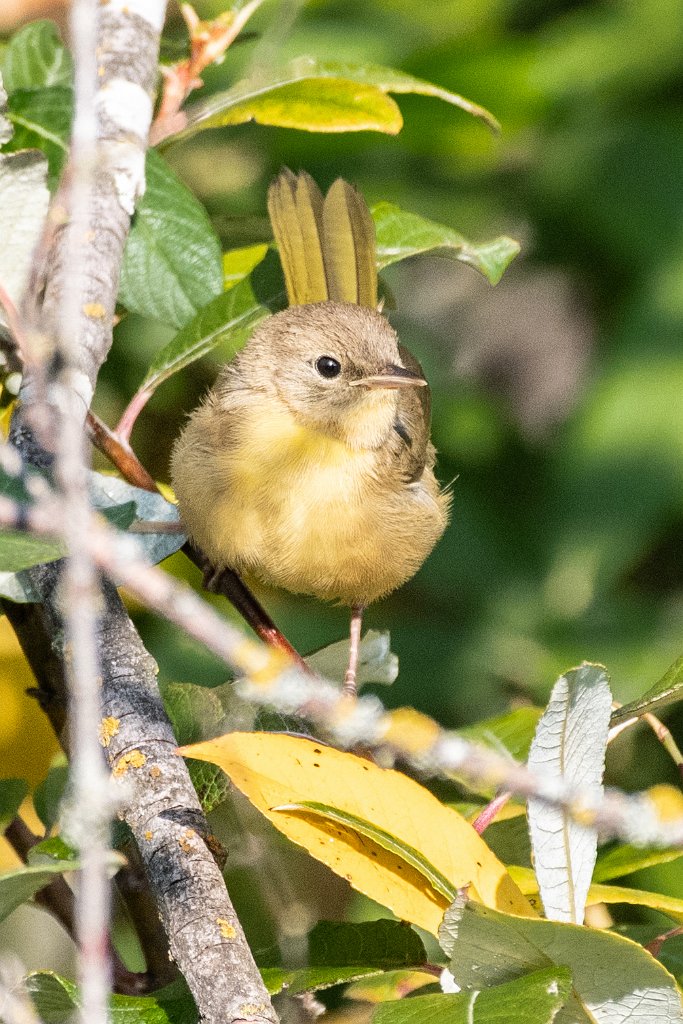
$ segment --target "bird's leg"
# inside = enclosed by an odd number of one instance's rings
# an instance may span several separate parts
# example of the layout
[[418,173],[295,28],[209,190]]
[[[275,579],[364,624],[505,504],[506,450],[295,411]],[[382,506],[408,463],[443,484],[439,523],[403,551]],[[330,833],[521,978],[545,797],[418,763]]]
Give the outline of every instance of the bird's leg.
[[364,605],[354,605],[351,611],[349,660],[342,688],[344,694],[351,697],[355,697],[357,693],[357,671]]

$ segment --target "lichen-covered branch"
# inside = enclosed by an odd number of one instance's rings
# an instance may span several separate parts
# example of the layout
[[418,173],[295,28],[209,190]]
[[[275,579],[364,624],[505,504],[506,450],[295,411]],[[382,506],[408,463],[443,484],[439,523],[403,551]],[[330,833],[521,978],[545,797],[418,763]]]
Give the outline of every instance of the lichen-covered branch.
[[[159,35],[165,12],[164,0],[79,0],[74,9],[73,40],[76,62],[76,118],[71,159],[49,213],[21,317],[27,345],[26,371],[12,437],[25,460],[52,468],[60,497],[57,512],[70,553],[66,570],[60,562],[30,570],[33,584],[43,596],[43,606],[21,613],[18,635],[30,657],[33,649],[44,652],[56,703],[64,700],[53,658],[67,665],[71,684],[70,722],[79,814],[103,759],[94,723],[114,718],[121,725],[100,730],[113,770],[116,792],[135,836],[168,933],[170,949],[187,980],[202,1017],[209,1022],[275,1020],[269,1000],[236,918],[218,868],[204,840],[206,826],[185,766],[174,753],[175,741],[156,687],[155,670],[113,586],[107,585],[99,597],[89,535],[93,521],[86,502],[83,425],[101,366],[109,351],[123,248],[136,200],[144,188],[144,160],[156,86]],[[86,887],[81,901],[83,961],[83,1011],[90,1024],[105,1020],[103,956],[107,948],[97,933],[106,917],[105,886]],[[112,796],[110,788],[98,820],[81,823],[97,832]],[[81,837],[83,860],[95,846]],[[33,664],[40,680],[43,668],[33,654]]]

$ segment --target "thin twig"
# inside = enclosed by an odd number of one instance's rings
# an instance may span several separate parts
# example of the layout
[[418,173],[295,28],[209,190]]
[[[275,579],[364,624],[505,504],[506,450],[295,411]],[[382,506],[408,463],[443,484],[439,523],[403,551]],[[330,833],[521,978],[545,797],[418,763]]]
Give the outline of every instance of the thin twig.
[[678,926],[658,936],[643,947],[651,953],[653,957],[659,957],[661,949],[665,942],[672,938],[683,935],[683,926]]
[[[609,730],[608,742],[612,742],[616,737],[642,720],[646,722],[672,759],[683,780],[683,755],[668,727],[657,717],[649,711],[641,714],[617,723]],[[613,700],[612,705],[613,709],[618,709],[622,706],[620,702]]]
[[75,383],[80,373],[80,354],[85,345],[82,310],[87,303],[86,250],[83,243],[93,220],[98,130],[95,103],[97,77],[98,0],[74,0],[70,22],[75,71],[75,107],[65,199],[70,220],[64,234],[64,258],[70,272],[65,280],[53,333],[57,361],[50,387],[50,401],[54,411],[55,435],[54,479],[64,501],[64,536],[69,553],[61,580],[67,650],[67,674],[71,760],[70,785],[73,809],[64,824],[78,847],[81,865],[76,884],[76,936],[78,948],[78,978],[81,992],[80,1017],[82,1024],[107,1024],[112,977],[109,950],[110,887],[108,869],[110,821],[114,810],[109,787],[109,778],[97,739],[101,703],[99,658],[96,643],[97,620],[100,594],[99,577],[85,538],[91,514],[82,403]]
[[[459,775],[476,786],[506,790],[526,798],[532,796],[552,806],[562,806],[573,819],[638,845],[683,846],[683,818],[662,822],[646,794],[627,794],[613,790],[603,795],[587,792],[566,780],[538,776],[523,765],[478,744],[449,733],[435,725],[422,749],[417,749],[412,736],[404,742],[390,715],[375,696],[361,696],[351,705],[336,685],[300,672],[285,655],[248,638],[220,616],[191,589],[145,561],[134,539],[118,534],[99,520],[93,520],[87,533],[92,558],[107,575],[128,589],[138,600],[176,624],[244,677],[237,686],[241,696],[287,715],[295,714],[312,722],[336,744],[347,749],[360,745],[381,748],[425,774]],[[59,515],[46,502],[27,508],[0,496],[0,526],[29,529],[39,534],[54,536],[60,533]]]

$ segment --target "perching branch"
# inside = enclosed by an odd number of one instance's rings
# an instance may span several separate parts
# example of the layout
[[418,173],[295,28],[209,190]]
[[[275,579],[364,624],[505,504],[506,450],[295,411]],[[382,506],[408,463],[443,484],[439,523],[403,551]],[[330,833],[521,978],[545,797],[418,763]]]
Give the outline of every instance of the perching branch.
[[[122,537],[100,523],[92,523],[89,532],[92,557],[106,574],[120,581],[140,601],[183,629],[245,678],[235,683],[241,697],[288,715],[306,718],[336,745],[348,749],[359,745],[384,751],[423,774],[459,775],[477,787],[483,786],[545,801],[550,805],[563,807],[576,821],[638,845],[683,846],[683,818],[662,822],[646,795],[611,791],[601,796],[566,781],[537,775],[521,764],[490,749],[446,732],[430,719],[424,719],[424,729],[416,731],[414,721],[408,730],[400,720],[400,714],[386,711],[376,696],[361,696],[351,703],[337,685],[303,674],[283,654],[247,638],[186,586],[143,560],[132,537]],[[43,508],[27,509],[0,497],[0,527],[24,527],[43,535],[57,536],[60,530],[53,514]]]

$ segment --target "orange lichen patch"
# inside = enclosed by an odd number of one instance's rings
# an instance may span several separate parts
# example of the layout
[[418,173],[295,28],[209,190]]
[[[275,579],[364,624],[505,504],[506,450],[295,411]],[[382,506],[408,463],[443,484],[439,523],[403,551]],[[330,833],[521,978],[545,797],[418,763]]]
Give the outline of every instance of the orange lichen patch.
[[100,303],[85,303],[82,308],[83,313],[90,318],[97,319],[101,319],[105,317],[106,313],[105,307]]
[[257,1016],[262,1014],[266,1009],[265,1004],[243,1004],[240,1009],[241,1016],[247,1018],[251,1016]]
[[146,841],[151,841],[153,837],[153,832],[150,830],[146,830],[144,834],[144,837]]
[[155,779],[160,777],[162,773],[161,774],[161,770],[158,765],[154,765],[150,768],[149,773],[150,777],[155,778]]
[[120,720],[114,717],[106,717],[101,720],[98,732],[99,741],[104,748],[108,747],[112,738],[119,732]]
[[194,829],[189,828],[184,831],[183,835],[179,838],[178,842],[182,850],[187,853],[193,852],[194,848],[191,841],[197,834]]
[[112,774],[116,777],[120,777],[126,774],[129,768],[137,769],[142,767],[146,762],[146,756],[139,750],[135,749],[121,756],[118,760],[113,769]]
[[234,939],[237,933],[235,927],[228,921],[218,917],[215,922],[218,924],[221,936],[227,939]]

